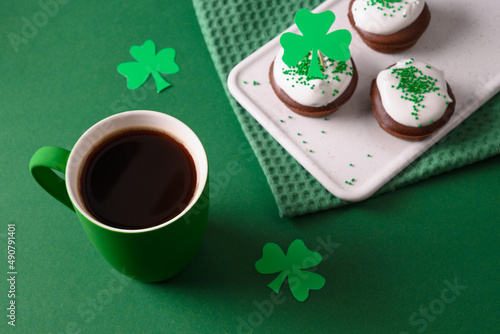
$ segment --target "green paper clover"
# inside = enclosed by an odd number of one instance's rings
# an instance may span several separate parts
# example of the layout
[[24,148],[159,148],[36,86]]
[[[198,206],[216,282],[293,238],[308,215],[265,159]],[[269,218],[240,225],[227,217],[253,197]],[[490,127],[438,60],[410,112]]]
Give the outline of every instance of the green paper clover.
[[309,295],[309,289],[318,290],[322,288],[326,281],[321,275],[309,271],[303,270],[317,266],[321,262],[322,257],[319,253],[308,250],[303,241],[298,239],[290,244],[286,256],[277,244],[273,243],[267,243],[263,248],[263,257],[255,263],[256,270],[262,274],[272,274],[280,272],[280,274],[267,286],[277,293],[278,293],[285,279],[288,278],[288,283],[293,296],[301,302],[307,299]]
[[285,51],[282,58],[284,63],[290,67],[295,66],[312,50],[312,56],[308,76],[322,79],[325,78],[318,64],[318,51],[330,58],[339,61],[346,61],[350,59],[350,54],[349,45],[352,39],[350,31],[343,29],[327,33],[335,20],[335,14],[330,11],[325,11],[321,13],[315,14],[306,9],[301,9],[296,14],[294,19],[297,26],[303,35],[299,35],[289,32],[282,35],[279,42]]
[[155,81],[158,93],[172,85],[162,77],[160,73],[169,74],[173,74],[179,72],[179,68],[174,59],[175,57],[175,50],[172,48],[167,48],[163,49],[156,54],[156,44],[151,40],[146,40],[142,46],[131,46],[130,53],[137,62],[127,62],[119,64],[117,68],[118,72],[127,78],[127,87],[132,90],[137,89],[146,82],[150,75],[152,75]]

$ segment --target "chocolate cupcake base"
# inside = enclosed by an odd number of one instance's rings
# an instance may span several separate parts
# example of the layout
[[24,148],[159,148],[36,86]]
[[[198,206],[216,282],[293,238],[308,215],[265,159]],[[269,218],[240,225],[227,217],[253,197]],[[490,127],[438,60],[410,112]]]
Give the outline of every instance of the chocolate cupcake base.
[[448,95],[453,101],[448,106],[443,115],[439,120],[435,121],[430,125],[422,127],[411,127],[403,125],[395,121],[386,111],[383,105],[379,89],[378,90],[377,79],[372,79],[370,96],[372,103],[372,111],[375,118],[383,130],[392,135],[398,138],[411,141],[418,141],[426,138],[446,124],[453,115],[455,108],[455,97],[448,83],[447,84]]
[[426,3],[422,12],[418,18],[409,26],[391,35],[380,35],[371,33],[361,29],[356,26],[352,12],[352,6],[355,0],[351,0],[349,7],[348,17],[351,24],[358,33],[365,44],[375,51],[383,53],[396,53],[404,51],[414,46],[430,24],[431,14],[428,5]]
[[319,107],[312,107],[303,105],[295,101],[282,90],[275,81],[273,67],[274,69],[274,60],[271,64],[269,72],[269,76],[272,88],[277,96],[289,109],[298,114],[304,116],[317,118],[326,116],[336,111],[351,98],[354,93],[357,86],[358,78],[357,70],[354,61],[351,59],[353,70],[353,77],[346,90],[336,99],[327,105]]

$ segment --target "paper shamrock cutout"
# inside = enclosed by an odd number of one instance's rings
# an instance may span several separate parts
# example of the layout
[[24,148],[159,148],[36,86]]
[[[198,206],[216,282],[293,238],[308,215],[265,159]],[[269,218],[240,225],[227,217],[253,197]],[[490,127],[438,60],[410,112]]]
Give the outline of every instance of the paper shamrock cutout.
[[277,244],[273,243],[267,243],[263,248],[263,257],[255,263],[256,270],[262,274],[271,274],[281,272],[268,286],[275,292],[278,293],[285,279],[288,278],[288,283],[293,296],[301,302],[308,298],[310,289],[318,290],[322,288],[327,280],[320,275],[310,271],[302,270],[317,266],[321,262],[322,257],[319,253],[308,250],[303,241],[298,239],[290,244],[286,256]]
[[127,78],[127,87],[132,90],[137,89],[146,82],[150,75],[152,75],[155,81],[158,93],[172,85],[162,77],[160,73],[169,74],[173,74],[179,72],[179,68],[174,59],[175,57],[175,50],[172,48],[167,48],[163,49],[156,54],[156,44],[151,40],[146,40],[142,46],[131,46],[130,53],[138,62],[127,62],[119,64],[117,68],[118,72]]
[[282,35],[280,39],[280,43],[284,50],[283,61],[287,66],[291,67],[295,66],[312,50],[312,56],[308,76],[322,79],[325,78],[318,64],[318,51],[330,58],[339,61],[346,61],[350,59],[350,54],[349,45],[352,39],[351,33],[347,29],[336,30],[330,33],[327,33],[335,20],[335,14],[330,11],[325,11],[321,13],[315,14],[306,9],[300,9],[296,14],[294,19],[297,26],[303,35],[300,35],[289,32]]

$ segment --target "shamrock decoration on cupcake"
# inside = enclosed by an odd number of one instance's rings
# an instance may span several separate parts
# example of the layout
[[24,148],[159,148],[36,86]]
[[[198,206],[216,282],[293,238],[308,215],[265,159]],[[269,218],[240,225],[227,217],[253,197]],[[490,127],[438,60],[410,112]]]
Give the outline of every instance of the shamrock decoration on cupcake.
[[302,8],[295,14],[295,22],[302,35],[295,34],[290,32],[283,34],[280,39],[281,48],[271,65],[269,74],[272,87],[279,99],[291,110],[301,115],[311,117],[323,117],[335,111],[348,101],[356,89],[358,77],[354,62],[351,58],[349,47],[352,37],[349,31],[342,29],[328,33],[335,20],[335,13],[328,11],[316,14]]

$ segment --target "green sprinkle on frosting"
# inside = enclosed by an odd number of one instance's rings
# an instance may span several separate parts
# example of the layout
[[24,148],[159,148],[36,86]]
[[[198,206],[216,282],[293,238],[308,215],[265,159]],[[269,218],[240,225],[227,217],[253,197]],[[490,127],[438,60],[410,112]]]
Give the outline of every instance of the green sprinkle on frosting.
[[[394,77],[400,81],[397,87],[392,86],[390,87],[401,91],[405,95],[401,95],[401,98],[409,101],[413,103],[413,111],[410,115],[417,116],[417,114],[421,109],[425,109],[425,105],[421,103],[424,101],[426,94],[432,93],[437,91],[440,87],[436,87],[437,79],[423,74],[422,70],[412,65],[404,68],[392,68],[391,74],[396,76]],[[407,66],[413,64],[414,58],[404,64]],[[428,65],[426,65],[427,68],[432,68]],[[414,119],[418,121],[418,116]],[[441,93],[437,93],[438,97]]]
[[[284,75],[291,77],[286,80],[292,80],[298,85],[310,86],[312,90],[316,88],[315,85],[310,83],[312,80],[316,80],[319,78],[307,76],[311,62],[311,50],[297,65],[289,68],[282,68],[281,70]],[[338,74],[353,76],[352,66],[349,71],[346,61],[336,61],[326,57],[325,62],[326,68],[323,67],[319,58],[318,59],[318,64],[321,70],[325,75],[324,79],[328,84],[332,79],[341,83],[341,80],[338,76]],[[327,71],[332,74],[332,78],[327,81],[325,80],[330,77],[330,74],[326,74]],[[321,94],[325,93],[322,89]],[[295,85],[291,86],[295,88]]]
[[403,2],[401,1],[403,0],[368,0],[367,2],[367,6],[379,6],[381,7],[377,7],[382,10],[383,8],[392,9],[396,7],[394,4]]
[[[366,6],[368,6],[363,9],[367,11],[367,7],[375,7],[380,11],[382,16],[386,16],[393,17],[404,8],[402,2],[403,4],[403,0],[366,0]],[[408,5],[408,2],[404,2],[404,4]],[[406,14],[401,15],[405,18]]]

